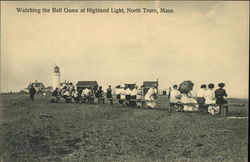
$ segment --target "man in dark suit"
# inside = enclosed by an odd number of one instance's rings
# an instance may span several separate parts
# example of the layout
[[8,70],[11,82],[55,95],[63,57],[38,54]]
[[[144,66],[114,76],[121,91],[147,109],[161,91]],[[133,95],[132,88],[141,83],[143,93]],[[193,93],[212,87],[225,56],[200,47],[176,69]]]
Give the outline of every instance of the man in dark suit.
[[110,84],[107,90],[106,95],[106,96],[110,102],[111,105],[113,105],[113,99],[111,86]]
[[32,102],[34,101],[34,96],[36,92],[36,90],[33,86],[32,84],[31,87],[29,90],[30,97]]
[[103,99],[104,95],[103,96],[104,93],[101,86],[100,86],[96,93],[97,94],[95,94],[98,99],[98,103],[101,104],[101,103],[104,104],[105,102],[104,101],[104,97]]

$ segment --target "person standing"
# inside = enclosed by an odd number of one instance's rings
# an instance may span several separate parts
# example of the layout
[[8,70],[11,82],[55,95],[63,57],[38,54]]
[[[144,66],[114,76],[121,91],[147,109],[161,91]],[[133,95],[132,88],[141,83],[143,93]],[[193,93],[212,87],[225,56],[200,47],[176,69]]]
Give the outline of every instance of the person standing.
[[158,98],[158,92],[157,85],[155,83],[153,86],[153,92],[154,90],[153,94],[154,96],[153,95],[155,102]]
[[111,105],[113,105],[113,99],[111,86],[110,84],[107,90],[106,95],[106,96],[108,100],[109,100]]
[[[206,109],[206,106],[204,106],[206,93],[206,87],[208,87],[204,84],[202,84],[200,88],[197,92],[197,102],[199,106],[199,111],[204,111],[204,109]],[[205,110],[206,111],[207,113],[207,110]]]
[[167,98],[168,99],[170,99],[171,94],[171,90],[172,90],[170,86],[169,88]]
[[155,103],[156,98],[155,97],[156,93],[155,95],[155,91],[153,87],[149,88],[145,96],[146,104],[148,108],[155,108],[156,102]]
[[101,103],[104,104],[105,103],[104,100],[103,96],[105,95],[103,95],[104,93],[102,89],[102,86],[100,86],[96,93],[96,97],[98,98],[98,103],[101,104]]
[[[216,104],[218,104],[220,108],[220,112],[221,112],[221,108],[223,105],[228,103],[226,99],[223,97],[227,97],[227,93],[226,93],[225,89],[223,89],[225,85],[224,83],[219,83],[218,85],[220,88],[215,91]],[[226,110],[226,115],[228,112],[228,106],[225,106]]]
[[34,101],[34,96],[36,92],[36,90],[33,86],[32,84],[31,87],[29,90],[30,98],[33,103]]

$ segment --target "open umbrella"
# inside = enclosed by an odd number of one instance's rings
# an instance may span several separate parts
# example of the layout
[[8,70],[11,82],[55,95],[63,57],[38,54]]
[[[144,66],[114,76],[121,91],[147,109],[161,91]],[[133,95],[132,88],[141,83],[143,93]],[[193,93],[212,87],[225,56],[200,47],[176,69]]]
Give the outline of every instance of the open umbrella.
[[189,81],[182,81],[184,82],[180,83],[179,88],[178,90],[182,93],[185,93],[186,94],[192,90],[194,85],[192,82],[193,81],[187,80]]

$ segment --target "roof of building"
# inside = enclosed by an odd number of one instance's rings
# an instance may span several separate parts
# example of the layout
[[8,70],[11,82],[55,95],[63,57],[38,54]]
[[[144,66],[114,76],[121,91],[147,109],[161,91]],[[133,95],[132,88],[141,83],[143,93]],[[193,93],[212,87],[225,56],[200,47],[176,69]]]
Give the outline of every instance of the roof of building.
[[137,84],[133,83],[125,83],[124,85],[132,86],[131,85],[133,86]]
[[144,87],[152,87],[155,83],[157,87],[158,85],[158,81],[144,81],[143,84]]
[[98,86],[97,82],[95,81],[78,81],[76,85],[77,87],[81,87],[92,86]]

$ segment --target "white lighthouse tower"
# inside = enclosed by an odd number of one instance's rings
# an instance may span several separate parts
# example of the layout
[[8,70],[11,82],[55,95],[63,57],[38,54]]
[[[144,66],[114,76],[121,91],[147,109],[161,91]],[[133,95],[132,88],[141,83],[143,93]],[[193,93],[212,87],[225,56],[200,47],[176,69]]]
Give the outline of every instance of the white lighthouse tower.
[[55,66],[54,69],[53,74],[53,78],[52,83],[53,89],[61,87],[60,86],[60,70],[58,66]]

